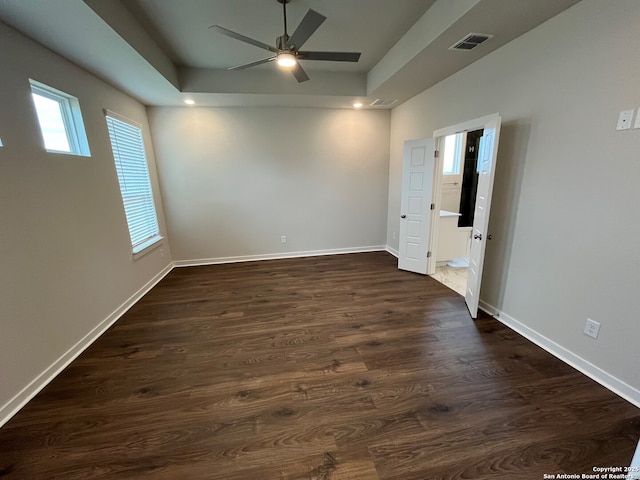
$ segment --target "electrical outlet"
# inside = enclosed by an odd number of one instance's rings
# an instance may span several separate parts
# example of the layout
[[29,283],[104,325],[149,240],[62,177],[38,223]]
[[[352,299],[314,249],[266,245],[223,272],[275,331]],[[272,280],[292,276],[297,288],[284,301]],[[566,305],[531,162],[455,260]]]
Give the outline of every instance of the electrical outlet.
[[588,318],[586,321],[584,331],[585,334],[595,339],[597,339],[599,332],[600,327],[600,323]]
[[396,238],[396,234],[397,236],[396,232],[393,232],[392,235],[392,239],[395,240]]
[[634,108],[630,110],[625,110],[620,112],[617,125],[616,130],[626,130],[631,128],[631,123],[634,112]]
[[283,235],[282,237],[281,235],[281,243],[283,244],[287,243],[287,237]]

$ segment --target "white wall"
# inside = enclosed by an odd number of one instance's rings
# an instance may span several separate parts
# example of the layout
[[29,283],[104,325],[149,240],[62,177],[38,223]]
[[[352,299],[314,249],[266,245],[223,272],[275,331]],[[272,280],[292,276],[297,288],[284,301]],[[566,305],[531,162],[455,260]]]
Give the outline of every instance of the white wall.
[[[399,231],[399,214],[402,143],[407,139],[431,136],[433,130],[499,111],[503,118],[490,230],[494,239],[489,243],[481,299],[501,311],[501,317],[548,347],[640,403],[640,354],[636,346],[640,336],[639,305],[640,229],[640,130],[614,131],[619,110],[640,107],[638,47],[640,43],[640,3],[636,0],[584,0],[575,6],[393,110],[391,124],[391,148],[387,243],[397,249],[391,233]],[[597,341],[581,333],[587,316],[603,323]]]
[[[458,213],[460,212],[460,202],[462,190],[462,185],[461,180],[453,180],[442,175],[441,180],[441,198],[440,209]],[[458,185],[450,185],[453,181],[458,181]]]
[[[26,400],[82,346],[76,344],[97,327],[114,318],[113,313],[169,265],[171,257],[168,243],[136,261],[132,259],[130,241],[103,112],[105,107],[145,125],[145,140],[161,228],[164,232],[164,224],[145,109],[142,105],[25,37],[0,23],[0,136],[4,144],[0,153],[0,423]],[[91,158],[47,153],[44,149],[30,95],[29,77],[76,96],[79,100],[92,154]]]
[[[166,208],[167,223],[175,261],[218,261],[222,259],[290,254],[300,252],[354,249],[385,246],[390,112],[386,111],[365,111],[301,108],[160,108],[149,108],[149,117],[158,160],[159,175]],[[287,244],[281,244],[281,235],[287,235]]]

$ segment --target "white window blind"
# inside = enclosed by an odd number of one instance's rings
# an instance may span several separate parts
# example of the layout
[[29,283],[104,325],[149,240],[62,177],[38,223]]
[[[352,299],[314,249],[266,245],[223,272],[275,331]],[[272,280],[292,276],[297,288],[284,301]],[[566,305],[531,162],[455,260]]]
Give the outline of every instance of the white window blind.
[[142,130],[138,127],[107,114],[106,119],[126,216],[134,255],[160,240],[158,222],[152,192],[142,134]]

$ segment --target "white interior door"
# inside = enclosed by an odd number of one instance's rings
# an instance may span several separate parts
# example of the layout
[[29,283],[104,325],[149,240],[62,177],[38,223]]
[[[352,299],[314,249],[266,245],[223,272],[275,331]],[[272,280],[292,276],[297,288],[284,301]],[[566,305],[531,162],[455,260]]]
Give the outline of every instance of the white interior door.
[[428,254],[432,212],[431,208],[435,167],[435,139],[422,139],[406,141],[404,145],[400,222],[399,251],[398,268],[422,274],[427,273],[429,259]]
[[466,293],[465,300],[472,318],[477,318],[479,299],[487,237],[488,226],[497,154],[497,149],[500,127],[500,116],[495,116],[498,118],[493,119],[485,124],[483,135],[480,141],[480,146],[478,158],[478,170],[479,174],[472,235]]

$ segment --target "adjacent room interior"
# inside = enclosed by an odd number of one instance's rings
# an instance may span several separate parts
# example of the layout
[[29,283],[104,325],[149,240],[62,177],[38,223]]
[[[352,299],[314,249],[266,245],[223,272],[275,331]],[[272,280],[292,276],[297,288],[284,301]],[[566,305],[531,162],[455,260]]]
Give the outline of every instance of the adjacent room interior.
[[[9,478],[542,478],[543,474],[583,474],[597,465],[626,466],[639,463],[640,411],[638,291],[640,175],[640,99],[636,90],[640,67],[632,46],[640,44],[640,4],[635,0],[464,0],[403,0],[402,7],[382,0],[248,0],[242,2],[161,2],[154,0],[1,0],[0,5],[0,265],[0,475]],[[436,174],[434,276],[399,271],[404,142],[432,138],[439,129],[498,113],[502,120],[495,171],[477,320],[472,319],[464,301],[475,211],[477,165],[482,131],[472,130],[441,138]]]
[[444,141],[440,197],[439,219],[436,249],[436,272],[434,278],[464,296],[466,291],[467,279],[476,194],[478,181],[477,164],[480,144],[481,130],[448,135]]

